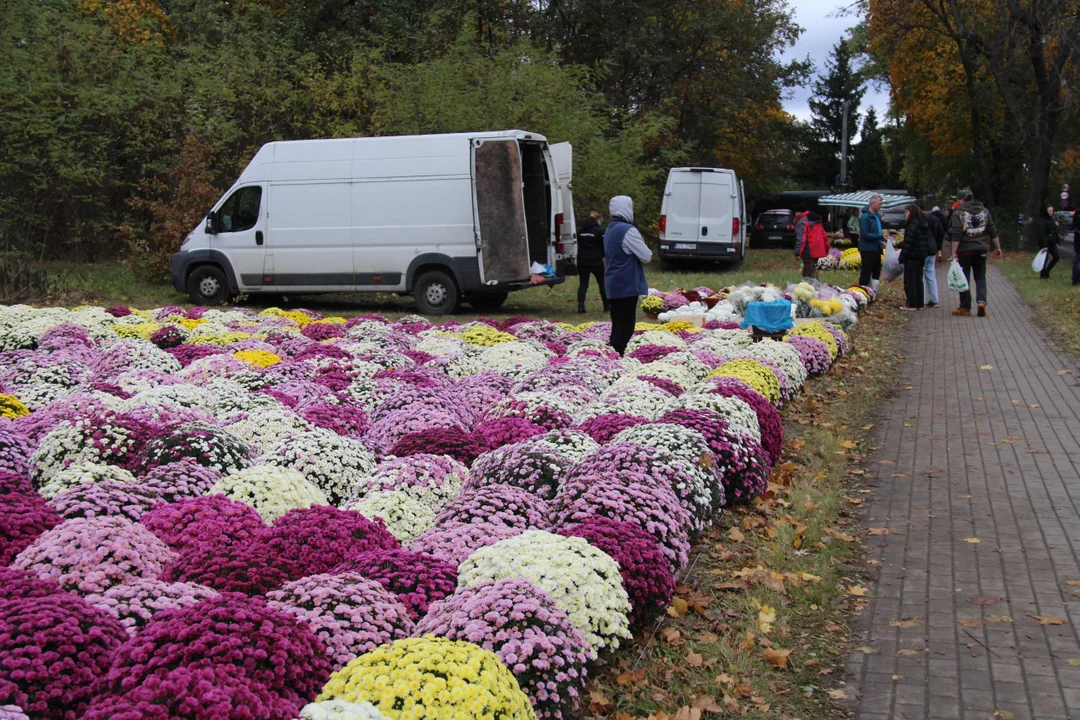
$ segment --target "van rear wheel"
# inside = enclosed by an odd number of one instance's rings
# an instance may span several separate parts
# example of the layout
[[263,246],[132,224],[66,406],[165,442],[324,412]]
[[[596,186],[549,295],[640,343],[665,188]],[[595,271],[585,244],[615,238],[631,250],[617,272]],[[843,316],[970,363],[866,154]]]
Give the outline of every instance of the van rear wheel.
[[192,302],[198,305],[224,305],[230,297],[230,290],[227,278],[222,270],[214,265],[203,265],[193,269],[188,278],[187,287],[189,298]]
[[459,292],[455,282],[448,274],[442,271],[434,270],[426,272],[419,277],[414,288],[414,297],[417,308],[421,314],[432,315],[444,315],[452,313],[457,308],[459,301]]
[[504,292],[502,293],[466,293],[464,298],[476,311],[494,311],[499,309],[506,301],[508,297],[508,293]]

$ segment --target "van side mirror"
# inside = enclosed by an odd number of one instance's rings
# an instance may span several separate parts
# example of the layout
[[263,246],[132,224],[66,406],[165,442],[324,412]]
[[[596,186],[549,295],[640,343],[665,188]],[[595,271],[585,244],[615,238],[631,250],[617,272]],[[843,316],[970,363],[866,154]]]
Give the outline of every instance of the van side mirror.
[[218,228],[217,215],[216,211],[211,211],[207,214],[206,219],[205,230],[207,234],[214,235],[218,234]]

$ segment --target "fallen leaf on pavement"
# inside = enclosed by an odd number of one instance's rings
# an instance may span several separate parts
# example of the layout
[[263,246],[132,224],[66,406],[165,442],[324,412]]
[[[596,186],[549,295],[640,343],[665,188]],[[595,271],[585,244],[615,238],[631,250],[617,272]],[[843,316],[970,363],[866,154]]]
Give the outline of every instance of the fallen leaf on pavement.
[[919,654],[919,651],[911,649],[902,649],[897,651],[896,656],[913,656]]
[[975,619],[969,618],[967,619],[961,619],[959,622],[960,625],[967,628],[975,628],[982,627],[986,623],[980,619]]
[[983,370],[992,370],[994,366],[990,365],[983,365],[978,369]]
[[904,679],[904,675],[895,674],[891,676],[892,680],[896,681]]
[[997,709],[994,714],[994,718],[995,717],[1001,718],[1001,720],[1013,720],[1015,714],[1007,710]]
[[891,533],[891,529],[887,527],[873,527],[868,529],[869,534],[875,536],[882,536],[887,535]]
[[978,538],[974,537],[969,537],[964,539],[964,542],[971,544],[977,544],[981,542],[982,541]]
[[1065,375],[1070,374],[1070,371],[1066,369],[1067,370],[1061,370],[1057,372],[1057,375],[1061,376]]
[[1066,661],[1069,665],[1074,666],[1080,666],[1080,658],[1068,658]]
[[907,619],[905,620],[889,621],[889,627],[906,628],[912,628],[922,625],[919,621],[912,619]]
[[1064,618],[1055,616],[1045,616],[1029,615],[1041,625],[1063,625],[1067,622]]
[[863,646],[856,648],[856,651],[865,654],[877,654],[878,651],[874,649],[869,646]]
[[848,699],[848,694],[844,690],[836,689],[832,689],[828,691],[829,697],[834,700],[841,700]]
[[866,596],[870,592],[867,588],[863,586],[856,585],[848,588],[846,592],[850,595],[858,597],[862,597]]
[[1013,618],[1011,616],[1003,615],[993,615],[986,618],[986,622],[990,623],[1013,622]]

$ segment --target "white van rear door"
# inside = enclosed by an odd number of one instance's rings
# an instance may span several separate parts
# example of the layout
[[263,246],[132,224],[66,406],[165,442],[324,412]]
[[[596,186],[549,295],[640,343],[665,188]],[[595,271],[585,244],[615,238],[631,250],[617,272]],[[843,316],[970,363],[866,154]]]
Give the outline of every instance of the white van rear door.
[[676,249],[683,249],[677,245],[696,243],[699,236],[699,230],[701,179],[703,172],[681,171],[671,173],[667,212],[665,239],[676,243]]
[[732,242],[733,219],[736,215],[736,206],[738,202],[736,189],[732,185],[732,180],[730,174],[718,172],[703,172],[698,174],[701,179],[700,196],[700,242]]
[[515,139],[474,139],[471,145],[474,213],[481,281],[485,284],[528,281],[530,274],[529,252],[523,189],[523,176],[520,147]]
[[559,235],[559,242],[564,245],[562,253],[557,253],[557,257],[576,258],[576,219],[573,205],[572,190],[572,164],[573,160],[571,143],[565,142],[548,146],[555,165],[562,203],[563,222]]

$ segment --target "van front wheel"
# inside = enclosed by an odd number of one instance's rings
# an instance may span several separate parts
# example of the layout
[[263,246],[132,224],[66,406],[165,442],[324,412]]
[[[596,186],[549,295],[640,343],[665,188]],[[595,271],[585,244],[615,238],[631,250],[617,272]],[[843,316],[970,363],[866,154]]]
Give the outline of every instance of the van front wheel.
[[224,305],[230,297],[230,290],[227,278],[221,269],[213,265],[204,265],[196,268],[189,275],[187,285],[188,294],[191,301],[198,305]]
[[476,311],[494,311],[499,309],[506,301],[508,297],[508,293],[504,292],[502,293],[466,293],[464,298]]
[[457,308],[459,300],[459,291],[453,279],[443,271],[434,270],[426,272],[417,280],[414,290],[415,303],[419,312],[426,315],[444,315],[452,313]]

